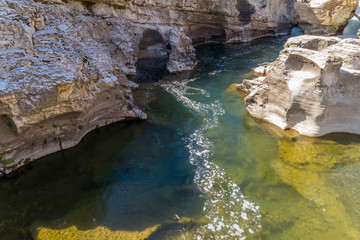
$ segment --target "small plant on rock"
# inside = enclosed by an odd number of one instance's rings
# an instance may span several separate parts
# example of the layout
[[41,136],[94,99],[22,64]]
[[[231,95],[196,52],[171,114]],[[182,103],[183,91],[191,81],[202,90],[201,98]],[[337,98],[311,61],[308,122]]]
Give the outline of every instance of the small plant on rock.
[[14,4],[10,2],[6,1],[7,4],[9,8],[14,9],[15,11],[16,8]]

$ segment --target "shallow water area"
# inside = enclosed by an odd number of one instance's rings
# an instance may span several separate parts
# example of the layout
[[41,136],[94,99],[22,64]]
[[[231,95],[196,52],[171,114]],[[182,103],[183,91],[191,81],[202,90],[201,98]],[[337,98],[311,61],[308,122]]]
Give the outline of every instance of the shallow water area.
[[360,137],[348,134],[334,134],[320,138],[308,138],[291,131],[283,131],[271,125],[252,118],[247,114],[243,101],[244,95],[230,85],[251,77],[251,68],[274,61],[288,37],[260,39],[247,44],[205,45],[197,48],[199,63],[195,71],[166,76],[159,81],[143,83],[135,92],[136,104],[148,114],[150,120],[118,123],[92,132],[75,148],[40,159],[8,177],[0,179],[0,239],[235,239],[360,239],[360,176]]

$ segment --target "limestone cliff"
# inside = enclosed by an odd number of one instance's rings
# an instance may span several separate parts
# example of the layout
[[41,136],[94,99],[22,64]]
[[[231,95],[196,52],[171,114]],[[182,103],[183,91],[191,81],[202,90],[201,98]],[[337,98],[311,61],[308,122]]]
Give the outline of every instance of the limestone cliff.
[[0,0],[0,175],[8,173],[33,160],[48,154],[76,145],[85,134],[95,128],[118,121],[128,119],[143,119],[147,116],[134,106],[130,84],[126,76],[136,74],[138,60],[144,58],[159,58],[167,60],[167,71],[174,72],[193,69],[196,64],[196,57],[193,45],[206,42],[224,42],[247,41],[260,37],[286,34],[290,31],[293,21],[293,0],[271,0],[267,1],[243,0],[132,0],[101,0],[81,1],[59,0]]
[[347,24],[349,19],[353,17],[355,12],[359,5],[359,0],[296,0],[295,7],[295,17],[296,21],[305,34],[318,35],[326,35],[330,36],[332,35],[341,34],[343,30]]
[[342,39],[331,37],[299,36],[288,40],[276,61],[271,64],[265,78],[255,81],[255,88],[243,87],[252,91],[245,99],[247,111],[254,117],[263,119],[284,129],[295,129],[301,134],[309,136],[321,136],[333,132],[344,132],[360,134],[360,110],[359,106],[360,96],[360,60],[360,39]]
[[150,27],[155,25],[163,35],[167,35],[167,29],[161,30],[165,26],[178,26],[184,29],[187,36],[191,38],[194,44],[208,42],[227,42],[250,41],[256,38],[267,36],[275,36],[289,33],[294,22],[293,11],[294,0],[199,0],[135,0],[131,1],[119,0],[93,0],[96,4],[88,8],[95,16],[112,17],[121,17]]
[[114,46],[106,38],[113,29],[107,27],[106,23],[95,18],[80,15],[69,8],[62,5],[45,5],[32,2],[14,1],[0,1],[0,137],[0,174],[8,173],[26,163],[42,156],[76,145],[84,135],[92,129],[124,119],[146,118],[146,115],[136,108],[132,101],[132,95],[128,81],[117,61],[117,55],[112,50]]

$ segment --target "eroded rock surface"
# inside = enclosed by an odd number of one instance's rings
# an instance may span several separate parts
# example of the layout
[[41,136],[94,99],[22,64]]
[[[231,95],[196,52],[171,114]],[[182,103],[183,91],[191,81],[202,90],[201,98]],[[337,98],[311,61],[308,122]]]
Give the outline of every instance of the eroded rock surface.
[[92,129],[124,119],[143,119],[147,116],[133,105],[131,87],[126,76],[137,73],[137,63],[139,59],[155,58],[167,60],[165,67],[170,72],[175,72],[193,69],[196,64],[194,44],[209,42],[223,42],[246,41],[265,36],[275,36],[289,33],[293,22],[293,0],[283,0],[258,1],[252,0],[190,0],[184,1],[170,0],[95,0],[87,1],[53,0],[28,1],[18,0],[0,0],[0,171],[0,175],[8,173],[37,158],[76,145],[84,135]]
[[118,59],[124,59],[116,51],[116,45],[109,40],[109,35],[114,42],[122,37],[118,32],[117,26],[122,26],[119,19],[110,19],[106,22],[92,16],[83,16],[66,6],[18,1],[0,1],[0,137],[0,174],[8,173],[30,161],[48,154],[76,145],[86,133],[98,127],[125,119],[143,119],[147,116],[134,106],[130,86]]
[[244,79],[241,84],[237,84],[236,89],[245,93],[249,93],[251,92],[261,85],[267,73],[270,69],[270,65],[263,65],[258,67],[257,67],[252,70],[252,74],[257,77],[250,79]]
[[181,0],[136,0],[132,1],[120,0],[92,0],[97,4],[87,7],[94,15],[105,17],[120,17],[131,21],[135,23],[146,25],[150,28],[157,28],[167,41],[169,34],[165,26],[178,26],[184,29],[186,36],[190,37],[194,44],[209,42],[225,42],[248,41],[261,37],[283,35],[289,33],[294,22],[294,0],[270,0],[266,1],[250,0]]
[[178,26],[182,26],[187,36],[191,38],[192,42],[195,44],[207,42],[225,42],[248,41],[261,37],[268,36],[275,36],[289,33],[294,22],[293,12],[294,4],[293,0],[230,0],[169,0],[136,0],[132,1],[118,0],[93,0],[98,3],[91,8],[95,15],[102,15],[105,11],[97,11],[103,4],[107,4],[116,10],[111,13],[136,22],[150,25],[155,25],[159,28],[165,25]]
[[332,35],[341,34],[343,30],[347,24],[349,19],[353,17],[355,12],[359,5],[359,0],[297,0],[295,4],[295,18],[300,27],[305,34],[318,35],[326,35],[330,36]]
[[276,61],[271,64],[268,73],[260,85],[255,80],[255,88],[245,99],[247,109],[252,116],[272,123],[283,129],[295,129],[301,134],[309,136],[321,136],[333,132],[344,132],[360,134],[360,109],[359,105],[360,97],[360,39],[341,39],[333,37],[299,36],[288,40]]

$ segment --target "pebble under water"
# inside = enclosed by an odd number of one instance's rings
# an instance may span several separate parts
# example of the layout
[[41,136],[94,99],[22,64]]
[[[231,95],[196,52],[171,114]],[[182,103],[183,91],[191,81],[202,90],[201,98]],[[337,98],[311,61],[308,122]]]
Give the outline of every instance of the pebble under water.
[[251,77],[251,68],[270,62],[276,59],[287,37],[256,40],[247,44],[205,45],[197,48],[199,63],[195,71],[163,77],[160,81],[143,83],[135,92],[136,104],[148,114],[150,120],[120,123],[101,128],[87,135],[77,147],[41,159],[0,180],[0,239],[222,239],[360,239],[360,137],[348,134],[334,134],[319,138],[310,138],[301,136],[292,131],[283,131],[269,124],[251,118],[246,112],[243,101],[244,95],[236,91],[232,84]]

